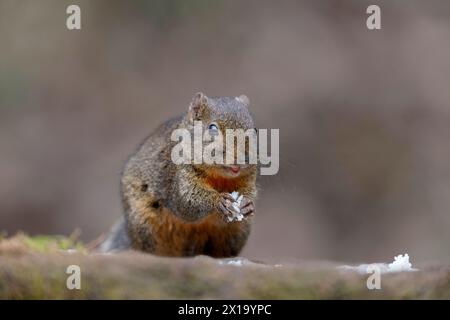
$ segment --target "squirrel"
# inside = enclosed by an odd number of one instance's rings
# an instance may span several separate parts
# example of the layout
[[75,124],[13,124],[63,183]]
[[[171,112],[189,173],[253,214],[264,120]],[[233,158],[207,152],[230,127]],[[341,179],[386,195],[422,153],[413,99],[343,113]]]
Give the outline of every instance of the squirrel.
[[[218,258],[233,257],[238,255],[247,241],[255,211],[257,164],[251,164],[175,164],[171,158],[171,152],[176,142],[172,141],[171,134],[176,129],[188,129],[192,134],[194,121],[201,121],[204,130],[220,130],[225,138],[226,129],[256,129],[249,108],[249,98],[244,95],[237,97],[208,97],[199,91],[193,98],[187,112],[164,123],[148,136],[135,153],[128,159],[121,177],[121,192],[124,211],[123,218],[114,225],[108,237],[99,248],[103,253],[131,249],[162,256],[185,256],[206,255]],[[233,201],[232,192],[238,192],[242,197],[239,206],[243,219],[239,221],[227,220],[233,213]]]

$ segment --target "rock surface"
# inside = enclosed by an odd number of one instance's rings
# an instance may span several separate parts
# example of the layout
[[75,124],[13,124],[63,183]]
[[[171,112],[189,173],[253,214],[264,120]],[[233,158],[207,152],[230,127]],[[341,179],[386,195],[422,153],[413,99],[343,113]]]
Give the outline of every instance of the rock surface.
[[[53,238],[49,237],[31,238],[20,235],[0,241],[0,299],[253,299],[446,299],[450,299],[450,266],[423,266],[420,271],[386,274],[382,275],[381,290],[367,290],[366,283],[368,276],[337,268],[337,264],[323,262],[274,265],[251,262],[245,259],[218,260],[202,256],[194,258],[167,258],[132,252],[109,255],[102,255],[90,253],[80,244],[68,238]],[[81,290],[69,290],[66,286],[67,277],[66,270],[69,265],[78,265],[81,270]]]

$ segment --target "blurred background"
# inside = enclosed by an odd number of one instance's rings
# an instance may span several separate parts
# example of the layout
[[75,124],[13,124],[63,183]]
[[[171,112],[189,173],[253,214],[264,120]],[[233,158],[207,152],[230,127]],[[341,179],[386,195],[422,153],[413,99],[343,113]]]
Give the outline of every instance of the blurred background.
[[[243,256],[263,260],[317,259],[353,262],[389,261],[397,254],[409,252],[413,263],[433,260],[450,261],[450,1],[417,1],[331,1],[260,1],[190,0],[118,1],[0,0],[0,229],[12,235],[21,230],[30,234],[69,234],[79,227],[83,241],[90,241],[107,231],[122,212],[119,194],[119,176],[127,157],[151,130],[170,117],[185,111],[194,94],[200,90],[211,96],[248,95],[259,128],[280,128],[280,172],[275,176],[264,176],[259,179],[260,190],[254,227]],[[66,30],[66,6],[77,3],[81,7],[82,31]],[[380,4],[382,29],[372,32],[366,28],[366,7],[371,4]]]

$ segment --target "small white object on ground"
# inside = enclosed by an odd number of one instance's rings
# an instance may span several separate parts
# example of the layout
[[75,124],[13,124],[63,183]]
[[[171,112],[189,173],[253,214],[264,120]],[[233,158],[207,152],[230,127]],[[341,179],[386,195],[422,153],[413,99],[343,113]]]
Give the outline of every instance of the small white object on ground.
[[243,259],[231,259],[227,260],[223,260],[218,263],[223,264],[237,266],[243,266],[245,262],[244,263]]
[[384,263],[362,264],[358,266],[350,266],[346,265],[337,267],[341,269],[355,271],[362,274],[366,274],[369,266],[377,266],[380,270],[381,273],[402,272],[407,272],[416,271],[419,269],[412,268],[412,265],[409,260],[409,256],[406,252],[404,255],[399,255],[394,257],[394,261],[389,264]]
[[240,257],[233,257],[235,258],[230,258],[218,259],[216,260],[220,266],[221,265],[231,266],[238,267],[246,267],[251,266],[255,267],[274,268],[282,267],[282,265],[280,264],[276,264],[274,265],[257,262],[252,261],[246,258]]
[[411,269],[412,265],[409,261],[409,257],[408,253],[403,255],[399,255],[395,257],[394,256],[394,261],[388,265],[388,268],[390,272],[410,271],[414,271],[417,270],[412,268]]
[[233,197],[234,201],[232,205],[234,210],[234,211],[232,216],[227,217],[228,221],[228,222],[237,221],[242,221],[244,217],[241,213],[240,211],[240,207],[243,196],[238,193],[238,192],[235,191],[230,194]]

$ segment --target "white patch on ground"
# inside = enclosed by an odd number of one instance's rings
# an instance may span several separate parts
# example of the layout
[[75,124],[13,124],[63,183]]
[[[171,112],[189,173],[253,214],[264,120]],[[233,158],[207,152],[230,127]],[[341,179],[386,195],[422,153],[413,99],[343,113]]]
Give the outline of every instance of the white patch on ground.
[[230,260],[222,262],[222,264],[237,266],[243,266],[244,262],[243,259],[234,259]]
[[405,272],[417,271],[419,269],[412,268],[412,265],[409,260],[409,256],[406,252],[404,255],[399,255],[395,257],[393,262],[388,264],[384,263],[363,264],[356,266],[348,266],[350,265],[339,266],[338,268],[346,270],[355,271],[362,274],[367,274],[368,266],[377,266],[380,270],[381,273]]
[[238,193],[238,192],[235,191],[230,194],[233,197],[234,201],[232,205],[233,209],[233,215],[228,217],[227,216],[228,222],[237,221],[242,221],[244,217],[240,210],[240,207],[243,196]]
[[282,267],[282,265],[281,264],[277,264],[273,265],[255,262],[252,261],[248,259],[240,257],[236,257],[234,258],[217,259],[218,264],[221,265],[227,265],[238,267],[252,266],[261,267]]

